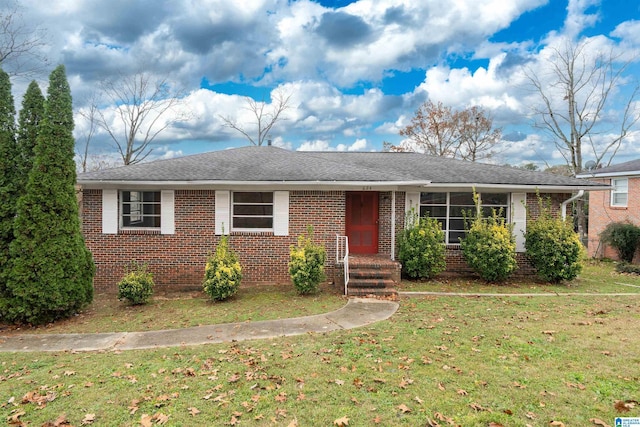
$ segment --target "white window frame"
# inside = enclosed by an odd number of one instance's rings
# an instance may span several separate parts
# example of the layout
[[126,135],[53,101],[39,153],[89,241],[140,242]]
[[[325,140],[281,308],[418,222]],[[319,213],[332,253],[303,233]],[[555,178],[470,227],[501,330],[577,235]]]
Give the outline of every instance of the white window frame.
[[[162,223],[162,192],[158,190],[147,191],[135,190],[120,190],[119,195],[120,206],[119,215],[119,227],[123,230],[134,230],[138,229],[143,230],[160,230]],[[155,217],[159,218],[160,226],[143,226],[145,216]],[[144,200],[143,193],[157,193],[160,197],[160,201],[146,202]],[[144,214],[144,205],[156,205],[160,213],[148,214]],[[126,204],[130,204],[130,212],[128,215],[130,219],[130,225],[126,226],[124,224],[125,211],[124,207]],[[123,193],[126,192],[130,193],[130,201],[125,203]],[[138,221],[133,221],[133,218],[138,218]]]
[[[473,192],[461,191],[448,192],[428,191],[424,191],[421,193],[440,193],[446,195],[446,202],[443,204],[421,204],[421,196],[418,200],[418,213],[421,213],[422,207],[425,206],[438,206],[446,208],[446,217],[436,216],[431,216],[438,219],[442,219],[444,223],[443,230],[445,234],[445,244],[450,245],[460,245],[460,241],[449,241],[450,237],[450,232],[459,232],[463,230],[450,230],[449,225],[451,218],[451,193],[471,193]],[[512,211],[511,207],[511,193],[501,193],[506,194],[507,198],[506,204],[502,205],[482,205],[482,193],[478,193],[481,208],[483,207],[487,207],[499,209],[504,209],[506,220],[509,224],[511,220]],[[470,210],[475,210],[475,206],[468,205]],[[485,192],[485,194],[495,194],[501,192]],[[460,219],[457,216],[452,219]]]
[[[250,232],[271,232],[274,230],[275,218],[275,195],[273,191],[233,191],[231,194],[230,206],[231,206],[230,216],[231,222],[231,231]],[[235,227],[235,218],[269,218],[271,221],[271,227],[266,227],[262,228],[256,227]],[[236,214],[235,211],[236,206],[242,206],[240,205],[261,206],[271,206],[271,215],[246,215]],[[259,202],[236,202],[235,195],[243,193],[260,193],[271,194],[271,202],[257,203]]]
[[[610,206],[615,207],[628,207],[628,178],[614,178],[610,181],[613,188],[611,191]],[[624,202],[621,202],[615,199],[620,195],[624,195]]]
[[274,205],[273,214],[273,228],[269,229],[232,229],[232,214],[233,210],[232,201],[232,192],[229,190],[215,190],[215,235],[227,235],[232,232],[247,233],[272,232],[274,236],[289,236],[289,191],[283,190],[277,190],[273,191],[273,201]]

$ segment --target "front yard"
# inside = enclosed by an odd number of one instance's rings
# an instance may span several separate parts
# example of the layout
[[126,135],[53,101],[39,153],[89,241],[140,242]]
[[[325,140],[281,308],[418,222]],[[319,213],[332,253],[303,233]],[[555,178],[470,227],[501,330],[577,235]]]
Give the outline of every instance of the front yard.
[[[615,416],[639,417],[640,341],[635,338],[640,327],[640,295],[615,296],[591,295],[546,297],[414,297],[400,300],[400,309],[390,320],[367,327],[333,333],[195,347],[142,351],[93,353],[0,353],[0,412],[9,423],[36,425],[66,419],[73,425],[168,425],[280,425],[288,426],[329,425],[367,426],[374,425],[548,426],[554,420],[556,426],[613,426]],[[635,284],[636,278],[616,274],[609,264],[599,264],[570,286],[629,292],[630,287],[611,283]],[[339,307],[344,301],[337,295],[314,297],[329,310],[335,298]],[[253,320],[263,315],[258,298],[252,313],[241,314]],[[468,290],[480,292],[483,285],[469,280]],[[231,312],[242,305],[231,301],[222,305]],[[519,282],[515,288],[547,285]],[[174,312],[178,327],[188,320]],[[288,315],[287,304],[282,304],[278,316]],[[501,285],[500,290],[512,293],[514,285]],[[218,310],[217,304],[208,307],[212,313]]]

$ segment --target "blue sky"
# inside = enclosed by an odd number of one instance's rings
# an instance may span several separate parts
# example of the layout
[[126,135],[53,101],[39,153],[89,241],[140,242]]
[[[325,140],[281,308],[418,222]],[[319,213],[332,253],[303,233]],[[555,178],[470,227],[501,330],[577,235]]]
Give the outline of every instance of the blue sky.
[[[524,67],[543,76],[548,70],[547,55],[566,40],[590,39],[590,50],[611,50],[633,61],[625,77],[630,84],[640,80],[640,3],[624,0],[462,0],[454,3],[431,0],[288,1],[284,0],[164,0],[67,0],[42,9],[40,0],[22,0],[17,4],[25,23],[35,25],[47,34],[46,53],[52,64],[64,63],[74,95],[77,140],[82,140],[88,126],[79,114],[104,79],[130,75],[141,69],[183,90],[182,107],[191,118],[162,132],[155,141],[152,158],[169,157],[240,146],[248,143],[241,135],[224,126],[221,117],[231,117],[250,130],[252,118],[246,110],[246,95],[268,103],[274,89],[293,95],[285,117],[270,133],[275,145],[291,149],[381,151],[383,142],[402,143],[399,130],[406,125],[419,105],[429,99],[459,109],[479,105],[491,114],[505,136],[500,154],[493,162],[515,164],[533,162],[541,166],[564,163],[549,137],[533,125],[538,102],[523,76]],[[96,158],[116,159],[114,147],[102,130],[92,140],[91,152]],[[640,137],[634,129],[618,152],[619,161],[640,157]],[[610,136],[621,104],[613,103],[605,112],[612,125],[600,132],[594,143],[603,145]],[[116,129],[115,106],[101,101],[103,112]],[[18,100],[28,81],[15,78],[14,87]],[[46,77],[39,76],[45,90]],[[625,87],[618,96],[624,101]]]

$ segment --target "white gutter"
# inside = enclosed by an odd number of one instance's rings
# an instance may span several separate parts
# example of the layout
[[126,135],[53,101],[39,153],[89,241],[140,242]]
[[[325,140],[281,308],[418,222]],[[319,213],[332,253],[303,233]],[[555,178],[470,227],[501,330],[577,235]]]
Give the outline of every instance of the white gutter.
[[380,188],[390,188],[410,186],[428,187],[432,181],[320,181],[240,181],[228,180],[210,181],[206,180],[198,181],[177,181],[121,180],[78,179],[76,183],[87,188],[123,188],[127,187],[136,188],[150,187],[165,188],[197,187],[204,188],[224,187],[227,188],[231,186],[244,187],[268,187],[273,188],[278,187],[318,187],[322,186],[333,187],[348,187],[355,188],[361,191],[379,191]]
[[525,191],[526,192],[534,192],[539,189],[542,192],[564,192],[580,190],[592,191],[601,190],[607,190],[611,188],[608,184],[594,185],[566,185],[526,184],[493,184],[471,183],[431,183],[429,188],[434,190],[441,189],[453,190],[454,191],[458,189],[466,191],[470,188],[474,188],[478,191],[485,190],[501,190],[513,192]]
[[574,196],[562,202],[561,207],[562,220],[565,221],[567,216],[566,211],[566,206],[570,203],[578,199],[584,195],[584,190],[579,190],[577,194]]

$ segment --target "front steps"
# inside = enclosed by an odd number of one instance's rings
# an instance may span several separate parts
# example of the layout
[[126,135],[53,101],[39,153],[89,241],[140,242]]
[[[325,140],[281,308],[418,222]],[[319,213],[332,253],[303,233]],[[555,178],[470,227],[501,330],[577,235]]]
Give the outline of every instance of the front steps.
[[396,285],[400,280],[400,274],[401,266],[398,262],[391,260],[385,256],[370,255],[372,256],[355,255],[349,256],[349,282],[347,288],[347,296],[355,296],[390,297],[395,298],[397,295]]

